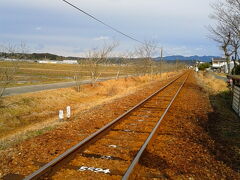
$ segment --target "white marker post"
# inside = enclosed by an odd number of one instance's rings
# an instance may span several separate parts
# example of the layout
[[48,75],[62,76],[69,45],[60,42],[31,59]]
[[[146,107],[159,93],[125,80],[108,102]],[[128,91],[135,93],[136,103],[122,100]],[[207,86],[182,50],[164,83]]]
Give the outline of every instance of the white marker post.
[[66,111],[67,111],[67,115],[66,115],[68,119],[71,117],[71,107],[69,106],[67,106]]
[[63,110],[59,110],[59,119],[60,121],[64,119],[64,114]]

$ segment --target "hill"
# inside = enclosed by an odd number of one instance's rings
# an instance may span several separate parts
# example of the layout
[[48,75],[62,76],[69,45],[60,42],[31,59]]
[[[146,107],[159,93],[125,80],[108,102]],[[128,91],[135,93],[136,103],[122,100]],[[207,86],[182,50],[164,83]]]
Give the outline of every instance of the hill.
[[[172,56],[167,56],[163,58],[163,60],[170,61],[174,60],[173,61],[179,60],[182,61],[196,61],[196,60],[205,62],[209,62],[213,59],[211,58],[220,58],[217,56],[195,56],[197,55],[193,56],[187,56],[189,57],[179,55],[176,55]],[[160,57],[158,57],[154,59],[159,60],[160,60]]]

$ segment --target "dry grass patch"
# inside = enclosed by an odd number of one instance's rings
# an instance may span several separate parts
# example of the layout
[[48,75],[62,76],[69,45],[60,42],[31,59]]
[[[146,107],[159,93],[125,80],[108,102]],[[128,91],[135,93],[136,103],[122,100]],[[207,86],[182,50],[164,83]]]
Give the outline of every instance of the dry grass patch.
[[71,106],[73,116],[78,113],[89,109],[95,106],[130,94],[147,85],[156,81],[163,80],[172,76],[176,75],[176,73],[165,73],[161,75],[163,76],[157,75],[153,78],[151,76],[135,77],[124,78],[116,80],[110,80],[98,83],[93,86],[89,84],[81,86],[81,91],[77,92],[74,88],[68,88],[53,90],[41,91],[41,92],[25,94],[15,96],[5,97],[3,99],[3,104],[0,108],[0,139],[5,140],[12,137],[16,139],[15,135],[18,134],[20,137],[23,134],[28,137],[27,132],[34,135],[34,131],[52,126],[54,123],[54,126],[59,123],[58,116],[58,111],[62,109],[65,110],[66,106]]
[[[89,71],[89,67],[90,68],[88,64],[80,64],[76,65],[68,64],[43,64],[28,62],[18,62],[18,70],[15,79],[15,81],[8,85],[8,87],[12,87],[30,85],[42,84],[51,83],[63,82],[74,81],[74,77],[77,73],[81,74],[81,79],[83,80],[90,79],[91,72]],[[121,69],[120,74],[118,75],[123,76],[135,74],[134,67],[130,65],[126,66],[123,68],[117,65],[99,65],[99,67],[101,71],[101,78],[111,77],[115,77],[120,67]],[[11,67],[14,65],[10,62],[2,61],[0,61],[0,69],[6,67]]]
[[201,85],[205,87],[206,90],[212,93],[217,93],[227,91],[229,90],[227,86],[227,83],[224,81],[220,79],[217,79],[213,76],[207,73],[203,72],[199,72],[198,74],[198,78],[200,81]]

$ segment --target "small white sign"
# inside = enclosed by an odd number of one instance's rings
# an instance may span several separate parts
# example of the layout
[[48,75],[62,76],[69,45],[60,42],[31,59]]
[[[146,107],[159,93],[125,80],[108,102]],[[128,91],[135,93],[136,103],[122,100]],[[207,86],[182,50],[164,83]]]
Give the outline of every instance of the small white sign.
[[90,167],[83,166],[79,168],[79,171],[92,171],[98,173],[102,173],[109,174],[110,172],[110,170],[108,169],[104,169],[100,168]]
[[64,114],[63,110],[59,110],[59,120],[63,120],[64,118]]
[[66,115],[68,119],[71,117],[71,107],[69,106],[67,106],[66,111],[67,111],[67,115]]
[[101,156],[102,159],[106,159],[109,160],[113,158],[110,156],[104,156],[105,155]]
[[117,148],[117,145],[109,145],[109,147],[113,148]]

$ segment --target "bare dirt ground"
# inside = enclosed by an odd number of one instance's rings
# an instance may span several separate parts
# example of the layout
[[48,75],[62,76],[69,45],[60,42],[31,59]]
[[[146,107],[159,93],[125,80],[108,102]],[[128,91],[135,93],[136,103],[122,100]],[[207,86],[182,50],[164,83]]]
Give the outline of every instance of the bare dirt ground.
[[[97,129],[101,127],[120,115],[154,92],[161,87],[167,82],[165,81],[158,81],[151,83],[147,83],[147,86],[141,87],[137,87],[141,89],[132,94],[130,93],[126,96],[115,99],[108,99],[107,103],[104,103],[104,99],[99,106],[90,106],[89,110],[85,110],[74,114],[75,118],[70,121],[65,123],[61,125],[56,129],[39,136],[35,137],[13,147],[6,150],[0,152],[0,178],[8,174],[19,174],[25,176],[37,169],[44,164],[48,162],[62,153],[86,137]],[[106,87],[102,90],[98,90],[101,92],[106,91]],[[95,98],[89,101],[96,101],[96,98]],[[111,89],[110,93],[115,89]],[[108,89],[106,93],[109,93]]]
[[[197,82],[195,77],[192,75],[180,93],[167,116],[164,120],[159,131],[158,136],[152,146],[148,147],[148,150],[141,162],[139,168],[139,174],[144,175],[148,179],[152,178],[165,179],[240,179],[240,175],[237,171],[235,164],[237,163],[236,156],[233,156],[219,147],[219,143],[209,127],[214,118],[209,116],[214,112],[207,93]],[[163,83],[153,83],[146,88],[138,91],[136,93],[114,100],[110,103],[106,103],[100,106],[95,107],[88,111],[78,114],[77,118],[61,126],[56,129],[26,141],[0,153],[0,178],[13,177],[9,174],[16,174],[25,176],[32,172],[59,155],[67,149],[71,147],[97,129],[118,116],[125,111],[162,86]],[[227,160],[219,157],[228,157]]]
[[240,175],[237,169],[236,165],[237,158],[233,155],[231,151],[227,151],[227,144],[221,144],[221,149],[217,140],[215,139],[218,137],[211,132],[217,130],[208,128],[215,122],[219,121],[219,116],[212,117],[211,115],[214,111],[209,100],[208,93],[197,83],[196,78],[197,77],[191,76],[183,89],[180,93],[161,125],[156,140],[148,148],[140,163],[138,173],[136,179],[145,179],[141,177],[143,175],[148,178],[171,179],[239,179]]

